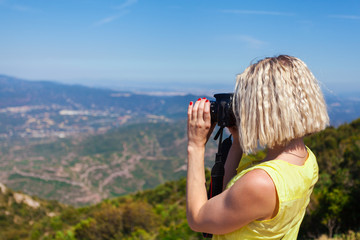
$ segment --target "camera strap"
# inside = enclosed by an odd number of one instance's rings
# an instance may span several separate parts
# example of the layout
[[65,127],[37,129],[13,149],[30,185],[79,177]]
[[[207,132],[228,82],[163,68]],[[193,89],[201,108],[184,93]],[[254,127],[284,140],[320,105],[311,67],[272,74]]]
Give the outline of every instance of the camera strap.
[[[210,186],[208,192],[208,199],[209,199],[219,194],[223,191],[223,183],[225,171],[224,167],[227,157],[229,151],[232,144],[231,135],[223,141],[222,142],[223,131],[224,127],[220,127],[220,128],[216,135],[214,139],[217,140],[220,136],[218,147],[218,152],[216,153],[215,162],[214,166],[212,167],[211,174],[211,179]],[[203,233],[203,237],[208,238],[212,238],[212,234],[207,233]]]

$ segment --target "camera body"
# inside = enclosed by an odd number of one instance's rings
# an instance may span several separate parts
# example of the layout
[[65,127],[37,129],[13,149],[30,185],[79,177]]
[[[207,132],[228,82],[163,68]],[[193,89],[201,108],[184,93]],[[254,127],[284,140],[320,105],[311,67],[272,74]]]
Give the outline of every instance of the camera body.
[[228,127],[235,126],[236,124],[236,119],[232,109],[232,105],[233,93],[221,93],[213,95],[215,96],[216,101],[210,101],[211,105],[210,104],[211,121],[212,123],[216,123],[221,127]]

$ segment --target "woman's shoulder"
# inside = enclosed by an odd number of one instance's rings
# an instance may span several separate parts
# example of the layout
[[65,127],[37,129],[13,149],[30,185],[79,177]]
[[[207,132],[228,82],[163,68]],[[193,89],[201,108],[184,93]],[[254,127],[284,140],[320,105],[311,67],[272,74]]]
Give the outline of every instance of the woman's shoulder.
[[276,187],[272,179],[265,170],[261,169],[254,169],[246,173],[242,178],[235,182],[231,188],[232,195],[237,199],[236,195],[242,195],[242,197],[246,196],[246,197],[252,204],[248,206],[262,206],[261,218],[255,220],[262,220],[269,219],[273,216],[276,209],[277,203],[277,198]]

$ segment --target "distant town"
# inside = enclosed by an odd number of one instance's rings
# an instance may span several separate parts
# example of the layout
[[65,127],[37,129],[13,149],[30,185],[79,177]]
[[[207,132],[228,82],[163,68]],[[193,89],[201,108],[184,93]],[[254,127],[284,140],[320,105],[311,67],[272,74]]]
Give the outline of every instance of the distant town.
[[[186,119],[187,103],[200,97],[189,94],[176,94],[172,92],[167,93],[149,94],[130,92],[121,92],[113,90],[93,88],[77,85],[68,85],[43,81],[28,81],[6,76],[0,74],[0,139],[17,138],[61,138],[81,134],[101,134],[112,128],[140,122],[167,122],[178,119]],[[349,96],[343,97],[327,94],[326,99],[328,105],[331,125],[336,126],[360,117],[360,99]]]
[[[129,110],[124,113],[121,113],[112,109],[98,110],[85,109],[79,110],[70,109],[66,107],[54,104],[48,106],[44,105],[8,107],[0,109],[0,114],[4,114],[9,121],[8,125],[15,126],[10,128],[1,129],[0,138],[5,139],[12,137],[31,138],[50,138],[52,137],[63,138],[74,135],[83,134],[100,134],[105,132],[112,128],[121,126],[129,122],[129,120],[133,118],[134,114]],[[136,119],[137,122],[141,120],[147,122],[170,121],[166,116],[162,116],[147,114],[141,118]]]

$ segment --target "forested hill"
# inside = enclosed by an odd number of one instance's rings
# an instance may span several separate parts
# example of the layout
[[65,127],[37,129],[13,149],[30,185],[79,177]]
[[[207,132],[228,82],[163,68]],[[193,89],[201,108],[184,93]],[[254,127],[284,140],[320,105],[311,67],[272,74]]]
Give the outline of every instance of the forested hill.
[[[36,212],[28,205],[24,205],[24,201],[15,201],[13,192],[0,191],[0,239],[66,239],[70,240],[83,239],[202,239],[201,235],[190,230],[186,222],[185,203],[185,187],[187,181],[183,178],[179,180],[165,183],[152,190],[143,191],[130,195],[103,201],[96,205],[77,209],[60,205],[55,202],[45,203]],[[360,207],[358,203],[360,196],[360,118],[348,124],[342,125],[337,128],[328,128],[322,132],[306,138],[306,143],[313,151],[318,158],[320,170],[320,178],[316,185],[300,231],[299,239],[318,239],[322,235],[336,235],[338,239],[360,239]],[[258,158],[265,154],[260,152],[256,155],[252,155],[247,157]]]
[[306,138],[306,143],[313,151],[318,159],[320,174],[319,180],[314,190],[314,192],[308,213],[303,226],[303,232],[307,231],[313,233],[327,232],[331,235],[337,232],[345,232],[351,229],[356,230],[360,230],[360,204],[359,206],[360,193],[360,118],[348,124],[344,124],[336,128],[330,127],[323,131],[313,136]]

